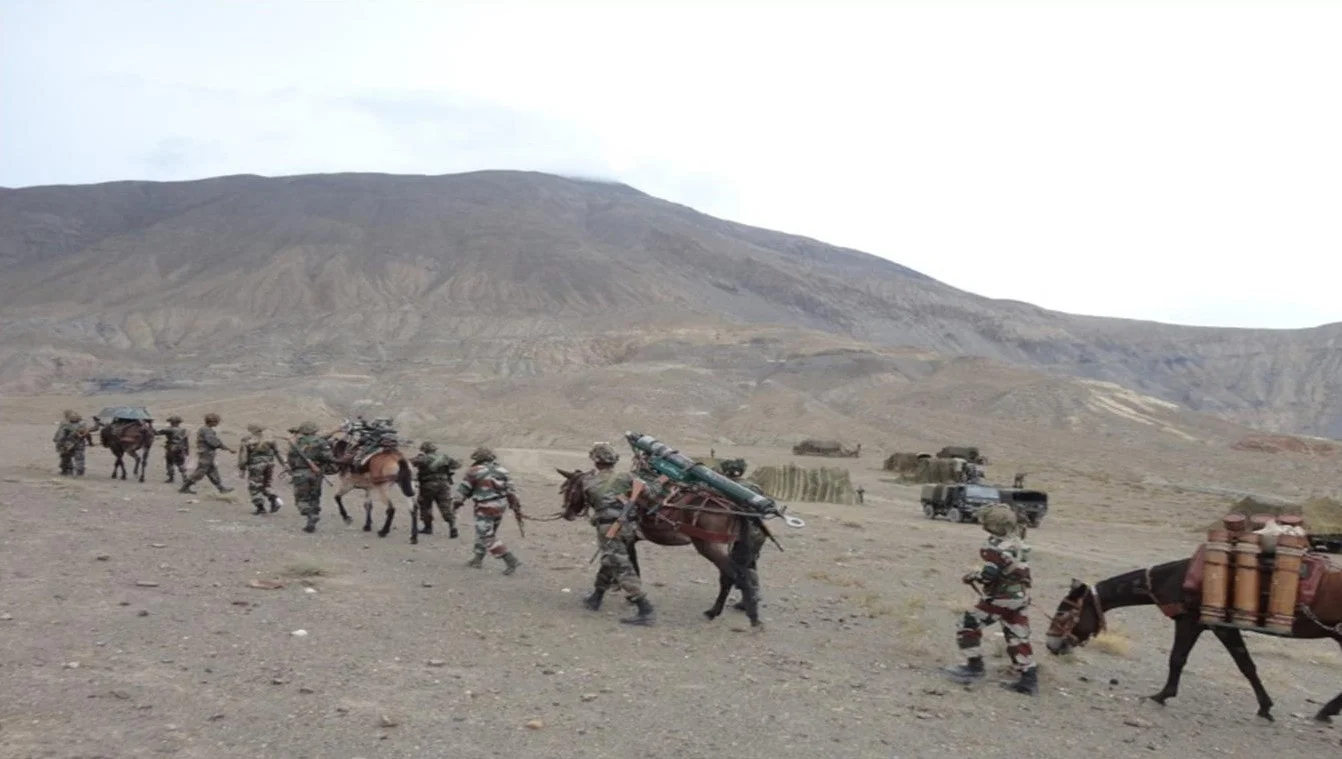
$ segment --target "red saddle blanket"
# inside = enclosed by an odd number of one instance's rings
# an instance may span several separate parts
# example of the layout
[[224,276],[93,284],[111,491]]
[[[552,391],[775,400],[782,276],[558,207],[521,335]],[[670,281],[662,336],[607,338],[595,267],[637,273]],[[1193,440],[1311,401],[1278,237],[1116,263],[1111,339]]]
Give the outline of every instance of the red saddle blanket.
[[[1303,558],[1301,569],[1302,574],[1296,604],[1306,606],[1312,605],[1325,574],[1334,570],[1328,556],[1308,551]],[[1182,586],[1186,599],[1200,598],[1205,566],[1205,545],[1199,545],[1190,561]],[[1183,609],[1161,608],[1168,616],[1176,616]]]

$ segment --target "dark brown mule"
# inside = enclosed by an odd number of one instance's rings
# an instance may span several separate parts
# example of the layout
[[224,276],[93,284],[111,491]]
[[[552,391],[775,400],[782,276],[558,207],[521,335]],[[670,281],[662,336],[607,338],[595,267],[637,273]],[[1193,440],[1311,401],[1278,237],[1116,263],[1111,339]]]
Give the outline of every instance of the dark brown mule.
[[[1160,704],[1177,695],[1181,673],[1190,652],[1202,633],[1210,627],[1199,622],[1199,598],[1183,591],[1183,584],[1190,562],[1186,559],[1123,574],[1098,582],[1094,588],[1075,580],[1067,597],[1060,603],[1047,634],[1047,648],[1054,654],[1066,653],[1075,646],[1083,645],[1094,635],[1105,628],[1105,611],[1130,606],[1156,605],[1174,616],[1175,638],[1170,654],[1168,678],[1163,688],[1150,698]],[[1342,571],[1329,571],[1324,574],[1308,613],[1297,615],[1290,637],[1294,639],[1332,639],[1342,644]],[[1258,716],[1271,720],[1272,701],[1261,682],[1240,630],[1232,627],[1211,626],[1212,633],[1220,640],[1252,687],[1259,705]],[[1342,710],[1342,693],[1320,708],[1314,719],[1327,723]]]
[[98,419],[99,442],[114,454],[115,459],[111,476],[116,479],[118,468],[124,481],[127,477],[123,456],[129,452],[134,461],[132,472],[140,482],[144,482],[150,453],[155,437],[155,432],[151,421],[145,420],[134,420],[120,419],[105,425]]
[[342,497],[354,489],[362,490],[365,495],[365,516],[364,531],[372,531],[373,495],[385,506],[385,523],[377,533],[380,538],[389,535],[395,512],[389,486],[398,482],[404,495],[411,499],[411,544],[417,544],[419,523],[409,462],[398,449],[381,449],[370,457],[365,464],[356,469],[355,462],[347,458],[349,445],[348,440],[339,440],[332,445],[332,452],[335,458],[342,461],[339,468],[337,489],[334,498],[342,518],[347,525],[353,523],[344,506]]
[[[768,532],[758,517],[753,517],[731,501],[713,491],[696,487],[681,487],[673,484],[668,495],[660,502],[645,488],[639,488],[635,506],[640,538],[661,546],[693,545],[697,552],[715,565],[719,571],[719,593],[712,607],[703,614],[710,620],[720,616],[733,586],[742,589],[743,600],[736,606],[747,614],[753,626],[759,627],[758,598],[748,578],[747,571],[754,569]],[[589,509],[583,494],[581,471],[556,470],[566,479],[561,486],[564,519],[582,517]],[[630,554],[637,572],[638,568],[635,549],[631,545]]]

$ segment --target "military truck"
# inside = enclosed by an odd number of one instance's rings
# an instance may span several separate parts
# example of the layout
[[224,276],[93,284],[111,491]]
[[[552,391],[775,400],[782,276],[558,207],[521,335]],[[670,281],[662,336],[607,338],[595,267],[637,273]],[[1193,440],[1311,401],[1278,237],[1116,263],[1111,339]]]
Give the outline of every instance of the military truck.
[[1019,488],[999,488],[999,495],[1002,502],[1012,506],[1018,515],[1024,518],[1029,527],[1038,528],[1048,511],[1048,494],[1042,491]]
[[980,512],[983,508],[1000,503],[1010,506],[1029,527],[1038,528],[1048,509],[1047,494],[1041,491],[1011,488],[1000,488],[986,485],[970,484],[930,484],[923,486],[920,499],[925,517],[932,519],[943,516],[954,522],[965,522],[978,521]]
[[855,458],[859,457],[861,446],[860,442],[855,448],[849,448],[836,440],[805,439],[793,446],[792,451],[793,455],[804,455],[834,457],[848,457]]

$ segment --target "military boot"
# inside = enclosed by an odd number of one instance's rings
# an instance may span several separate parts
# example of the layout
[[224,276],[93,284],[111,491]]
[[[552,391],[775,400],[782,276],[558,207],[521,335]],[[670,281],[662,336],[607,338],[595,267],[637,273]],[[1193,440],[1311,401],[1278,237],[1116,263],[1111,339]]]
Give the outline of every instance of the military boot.
[[220,494],[226,494],[232,492],[234,488],[226,486],[218,486],[218,490]]
[[505,575],[512,575],[517,569],[521,563],[511,552],[507,552],[502,557],[506,564],[506,567],[502,574]]
[[270,513],[276,513],[283,505],[282,499],[276,495],[269,495],[270,505]]
[[592,611],[599,611],[602,604],[605,590],[594,589],[593,592],[584,598],[583,603],[585,607]]
[[1037,667],[1032,667],[1020,673],[1019,679],[1014,682],[1002,683],[1002,687],[1006,689],[1014,692],[1032,696],[1037,696],[1039,691],[1038,682]]
[[645,626],[653,625],[655,619],[653,607],[648,600],[644,597],[635,602],[638,610],[636,616],[631,618],[625,618],[620,620],[623,624]]
[[263,503],[258,501],[253,503],[254,507],[254,515],[266,515],[267,512]]
[[454,524],[450,526],[449,537],[450,539],[454,539],[459,537],[459,533],[457,528]]
[[316,526],[319,520],[319,516],[316,514],[306,514],[307,521],[304,527],[302,528],[304,532],[311,533],[315,532]]
[[944,671],[954,679],[965,684],[985,676],[985,669],[982,657],[976,656],[968,659],[966,664],[953,667],[947,667]]
[[188,494],[195,494],[195,491],[191,489],[192,483],[188,480],[184,480],[184,481],[181,487],[178,491],[179,493]]
[[484,554],[482,553],[476,553],[470,561],[468,561],[466,566],[473,568],[481,568],[483,564]]

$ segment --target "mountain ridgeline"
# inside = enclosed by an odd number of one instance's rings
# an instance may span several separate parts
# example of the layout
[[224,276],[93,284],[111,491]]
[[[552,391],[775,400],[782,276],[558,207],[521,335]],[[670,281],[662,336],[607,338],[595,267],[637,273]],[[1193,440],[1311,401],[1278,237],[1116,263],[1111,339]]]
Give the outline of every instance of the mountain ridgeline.
[[143,386],[206,382],[225,376],[311,377],[340,368],[375,373],[417,365],[469,382],[552,374],[647,359],[651,350],[667,360],[721,336],[755,328],[781,329],[879,349],[905,346],[948,356],[976,356],[1027,369],[1108,382],[1235,422],[1279,432],[1342,437],[1342,323],[1308,330],[1215,329],[1077,316],[973,295],[881,258],[799,237],[723,221],[620,185],[534,173],[493,171],[435,177],[349,174],[273,178],[238,176],[174,183],[129,182],[0,190],[0,385],[13,392],[58,389],[111,373],[133,378]]

